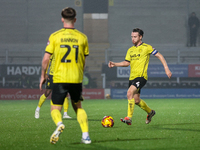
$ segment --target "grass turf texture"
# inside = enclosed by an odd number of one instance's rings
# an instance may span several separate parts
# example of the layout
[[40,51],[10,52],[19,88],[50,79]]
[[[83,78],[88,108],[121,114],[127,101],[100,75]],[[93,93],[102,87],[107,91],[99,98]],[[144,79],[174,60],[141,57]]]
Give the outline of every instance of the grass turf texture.
[[[155,100],[151,99],[145,100],[150,107],[156,110],[156,114],[149,125],[145,124],[146,113],[137,106],[135,108],[132,125],[130,126],[120,122],[120,118],[126,117],[127,107],[127,100],[110,100],[85,100],[82,104],[88,115],[90,136],[92,141],[91,145],[80,144],[81,136],[81,130],[77,121],[76,116],[72,109],[71,104],[68,113],[73,119],[64,119],[63,121],[66,127],[59,140],[56,145],[51,145],[49,141],[51,135],[56,128],[56,127],[51,118],[50,113],[50,103],[48,99],[41,108],[39,120],[34,118],[34,114],[38,101],[39,100],[27,100],[13,101],[15,100],[0,101],[0,134],[0,149],[5,150],[49,150],[60,149],[75,150],[79,149],[84,150],[126,150],[130,149],[143,150],[172,150],[176,149],[195,150],[199,149],[200,143],[200,120],[199,122],[200,113],[199,109],[200,103],[200,99],[157,99]],[[104,128],[101,124],[101,120],[105,115],[109,115],[113,117],[115,122],[114,127],[110,128]]]

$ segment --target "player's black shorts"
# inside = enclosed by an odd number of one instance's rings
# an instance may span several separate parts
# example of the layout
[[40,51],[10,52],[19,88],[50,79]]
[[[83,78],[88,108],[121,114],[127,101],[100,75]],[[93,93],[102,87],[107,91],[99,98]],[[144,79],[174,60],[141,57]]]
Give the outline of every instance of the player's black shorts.
[[129,87],[132,85],[136,87],[139,94],[141,92],[141,88],[146,84],[147,80],[145,79],[143,78],[145,77],[138,77],[133,80],[129,80]]
[[70,94],[71,100],[73,100],[76,104],[79,100],[83,100],[82,95],[82,83],[75,84],[69,83],[53,83],[52,96],[52,100],[53,104],[62,105],[63,105],[64,100],[68,93]]
[[48,75],[48,77],[46,83],[46,89],[52,89],[53,85],[53,75]]

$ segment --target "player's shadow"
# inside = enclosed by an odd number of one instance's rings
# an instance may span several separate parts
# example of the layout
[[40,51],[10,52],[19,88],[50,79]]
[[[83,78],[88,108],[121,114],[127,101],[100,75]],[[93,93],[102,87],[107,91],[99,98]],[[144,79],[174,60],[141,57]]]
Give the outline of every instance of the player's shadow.
[[[92,144],[94,143],[87,145],[83,145],[82,148],[81,146],[81,150],[121,150],[121,148],[107,147],[99,145],[98,146],[98,147],[95,145]],[[71,144],[66,146],[69,148],[70,150],[70,148],[73,149],[80,149],[80,148],[78,148],[76,147],[80,145],[72,144]],[[82,144],[84,143],[79,143]]]
[[152,126],[165,125],[189,125],[196,124],[200,124],[200,123],[175,123],[173,124],[160,124],[152,125]]
[[[134,141],[147,140],[163,140],[168,138],[143,138],[129,139],[124,139],[116,138],[118,139],[104,140],[97,140],[99,141],[95,140],[91,142],[94,143],[98,143],[111,142],[115,142],[120,141],[118,142],[125,141]],[[74,144],[82,144],[80,143],[71,143]]]
[[[159,124],[150,126],[155,129],[162,130],[174,130],[187,131],[200,132],[200,128],[199,130],[197,129],[192,129],[188,127],[189,128],[181,128],[182,125],[189,125],[196,124],[200,124],[200,123],[177,123],[173,124],[161,124],[157,125]],[[175,127],[174,129],[174,126],[178,126],[180,128]],[[171,127],[166,127],[166,126],[170,126]]]
[[[99,119],[88,119],[88,121],[99,121],[97,122],[101,121],[100,122],[102,121]],[[73,120],[77,121],[77,118],[68,118],[66,119],[63,120]]]

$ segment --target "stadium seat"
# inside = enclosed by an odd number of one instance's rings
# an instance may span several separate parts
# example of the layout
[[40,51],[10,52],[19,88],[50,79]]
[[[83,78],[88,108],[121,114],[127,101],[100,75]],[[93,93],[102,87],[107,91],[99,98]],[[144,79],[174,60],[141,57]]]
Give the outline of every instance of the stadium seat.
[[37,88],[35,89],[39,88],[39,84],[40,83],[36,82],[33,84],[33,88]]
[[199,88],[200,86],[199,84],[195,82],[196,83],[192,82],[191,82],[189,86],[191,88]]
[[13,88],[13,87],[12,83],[5,83],[5,86],[3,87],[8,88]]
[[151,84],[151,87],[153,88],[157,88],[161,85],[159,83],[155,82]]
[[179,84],[177,83],[171,83],[171,88],[179,88]]
[[14,88],[19,88],[19,83],[14,83]]
[[151,88],[151,87],[150,83],[146,83],[144,87],[145,88]]
[[161,88],[169,88],[170,86],[170,84],[168,83],[161,83]]
[[123,83],[122,86],[124,88],[128,88],[129,87],[129,83],[127,82],[125,83]]
[[183,83],[180,83],[180,88],[189,88],[189,84],[185,82],[181,82]]
[[115,84],[115,88],[122,88],[122,87],[121,83],[116,82]]

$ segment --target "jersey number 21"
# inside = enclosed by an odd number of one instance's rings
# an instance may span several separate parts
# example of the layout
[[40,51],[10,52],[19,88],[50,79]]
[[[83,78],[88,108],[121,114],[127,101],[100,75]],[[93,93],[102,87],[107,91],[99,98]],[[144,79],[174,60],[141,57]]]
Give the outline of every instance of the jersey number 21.
[[[71,47],[68,45],[60,45],[60,48],[67,48],[67,51],[61,60],[61,62],[65,63],[69,63],[72,61],[69,59],[67,59],[67,57],[70,53],[71,51]],[[77,49],[75,51],[75,59],[77,64],[78,60],[78,45],[73,45],[73,48]]]

